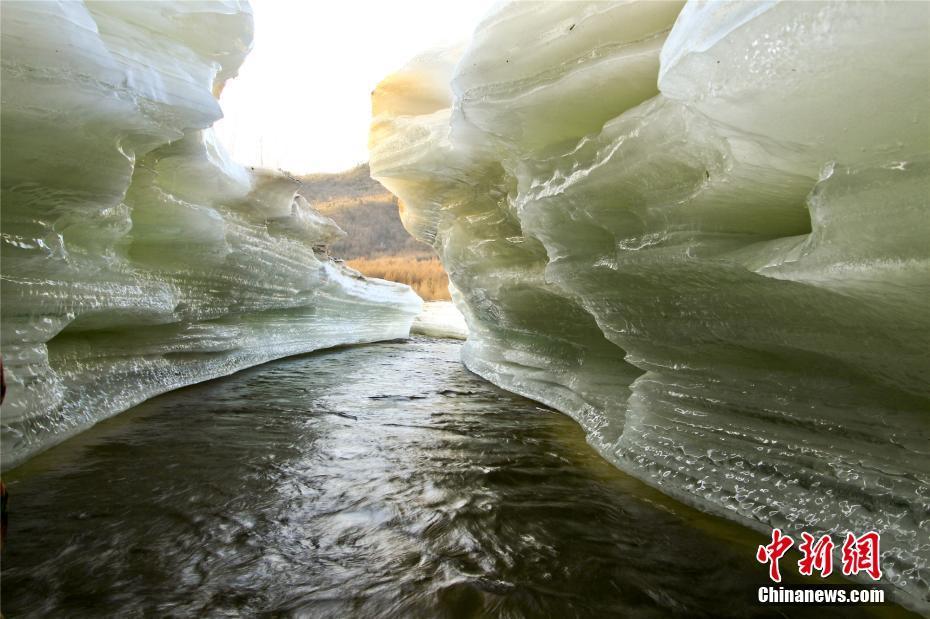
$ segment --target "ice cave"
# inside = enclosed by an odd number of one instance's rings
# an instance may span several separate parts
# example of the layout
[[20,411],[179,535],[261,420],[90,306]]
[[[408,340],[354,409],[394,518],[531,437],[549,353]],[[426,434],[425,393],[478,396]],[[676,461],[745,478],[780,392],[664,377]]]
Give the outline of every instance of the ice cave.
[[[565,581],[583,589],[583,554],[600,550],[539,527],[515,533],[513,545],[481,536],[468,518],[498,532],[532,520],[522,512],[501,523],[519,479],[530,503],[583,486],[595,522],[626,487],[640,498],[609,513],[646,513],[626,529],[693,510],[762,533],[833,535],[881,531],[881,586],[897,604],[927,616],[930,604],[930,2],[655,1],[495,3],[466,41],[422,51],[371,91],[370,175],[396,198],[404,227],[439,255],[456,308],[427,304],[407,285],[363,276],[329,250],[346,232],[300,193],[301,181],[288,172],[237,163],[213,133],[225,84],[235,78],[253,43],[253,10],[246,2],[10,2],[2,2],[0,347],[7,392],[0,415],[2,472],[28,512],[48,513],[81,478],[131,469],[145,495],[113,477],[114,497],[93,499],[75,518],[109,518],[124,499],[126,513],[158,500],[193,506],[213,492],[225,509],[240,499],[219,480],[236,471],[256,500],[205,534],[196,516],[171,516],[185,532],[175,571],[178,601],[147,605],[110,592],[87,616],[167,615],[438,616],[446,607],[480,616],[690,615],[710,603],[685,584],[659,596],[649,575],[621,606],[577,606],[519,578],[552,578],[549,566],[518,575],[521,560],[563,564]],[[28,617],[64,612],[75,598],[54,570],[78,542],[48,525],[56,549],[41,567],[27,567],[24,548],[4,550],[4,606]],[[136,564],[126,528],[100,526],[114,535],[99,553],[116,571]],[[174,448],[188,457],[189,488],[161,495]],[[145,462],[146,419],[180,424]],[[528,473],[547,452],[513,451],[526,445],[569,441],[571,454]],[[564,414],[580,426],[579,436],[623,478],[612,478],[571,441]],[[327,586],[294,576],[322,548],[334,553],[312,570]],[[391,578],[370,574],[384,557],[384,574],[403,573],[402,596],[383,598]],[[197,407],[235,412],[243,401],[250,417],[198,417]],[[100,568],[100,586],[119,592],[123,577]],[[442,484],[475,476],[468,499]],[[278,363],[261,364],[313,351],[374,342]],[[666,534],[625,545],[664,548]],[[202,459],[222,449],[227,474]],[[230,543],[258,552],[237,564]],[[99,424],[130,409],[124,425]],[[393,559],[377,544],[406,549]],[[236,586],[253,596],[237,607]],[[604,540],[621,533],[597,523]],[[12,597],[35,585],[35,599]],[[715,616],[743,616],[741,606]]]

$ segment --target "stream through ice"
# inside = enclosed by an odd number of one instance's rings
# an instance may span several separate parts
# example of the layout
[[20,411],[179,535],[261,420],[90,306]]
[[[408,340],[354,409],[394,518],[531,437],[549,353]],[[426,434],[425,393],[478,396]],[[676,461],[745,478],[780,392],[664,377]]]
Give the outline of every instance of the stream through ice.
[[[755,604],[756,587],[765,583],[766,569],[753,559],[762,536],[681,505],[614,468],[587,446],[582,430],[567,417],[493,386],[462,368],[459,342],[416,337],[412,341],[353,347],[286,359],[157,397],[42,454],[5,477],[11,492],[11,521],[3,562],[2,610],[8,617],[297,615],[318,617],[521,616],[784,616],[783,611]],[[852,617],[875,609],[795,606],[790,616]]]

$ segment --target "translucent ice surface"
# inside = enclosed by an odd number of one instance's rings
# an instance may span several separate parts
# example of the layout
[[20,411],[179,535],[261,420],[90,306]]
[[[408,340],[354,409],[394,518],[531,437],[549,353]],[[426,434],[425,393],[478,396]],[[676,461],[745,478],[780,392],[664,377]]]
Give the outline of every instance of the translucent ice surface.
[[424,303],[422,310],[415,319],[411,328],[411,333],[416,333],[434,337],[467,340],[468,331],[464,318],[453,303],[445,301],[429,301]]
[[469,368],[501,386],[554,406],[579,420],[595,447],[616,465],[686,502],[761,529],[780,526],[790,532],[882,532],[884,581],[903,604],[930,612],[930,189],[930,3],[747,2],[674,4],[661,2],[515,3],[500,5],[481,23],[465,49],[426,53],[384,81],[373,94],[371,173],[400,198],[406,227],[439,251],[470,329],[463,359]]
[[152,395],[283,356],[334,345],[406,337],[421,300],[406,286],[366,279],[328,259],[325,245],[343,234],[333,222],[315,212],[296,192],[297,182],[275,172],[247,170],[229,160],[209,128],[222,115],[215,96],[238,69],[251,44],[252,19],[249,7],[235,2],[8,2],[2,5],[2,353],[9,390],[2,411],[2,460],[4,468]]

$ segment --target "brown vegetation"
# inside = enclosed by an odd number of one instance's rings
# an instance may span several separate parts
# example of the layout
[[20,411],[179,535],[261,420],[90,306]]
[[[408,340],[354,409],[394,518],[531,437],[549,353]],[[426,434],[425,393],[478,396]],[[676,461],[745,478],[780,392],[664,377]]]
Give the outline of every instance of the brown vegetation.
[[425,300],[451,300],[448,288],[448,278],[438,258],[434,257],[406,256],[396,256],[392,257],[360,258],[347,261],[348,265],[367,276],[399,282],[409,285]]
[[362,164],[350,170],[335,174],[311,174],[299,178],[302,184],[299,191],[319,212],[332,219],[347,233],[346,237],[332,244],[328,249],[333,257],[346,260],[347,264],[367,276],[401,282],[409,285],[425,300],[450,300],[448,289],[448,278],[432,247],[415,239],[404,229],[399,214],[398,200],[370,177],[368,164]]

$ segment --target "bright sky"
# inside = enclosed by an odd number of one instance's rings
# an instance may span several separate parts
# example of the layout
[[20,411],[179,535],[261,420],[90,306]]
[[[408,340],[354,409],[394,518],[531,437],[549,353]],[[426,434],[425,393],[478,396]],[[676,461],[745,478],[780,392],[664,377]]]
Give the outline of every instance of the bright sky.
[[370,117],[370,93],[379,81],[427,48],[466,41],[480,19],[492,5],[494,0],[306,0],[252,0],[256,32],[253,49],[236,78],[227,84],[220,100],[226,117],[215,125],[218,135],[236,160],[245,165],[279,167],[295,173],[341,171],[367,160],[367,134]]

